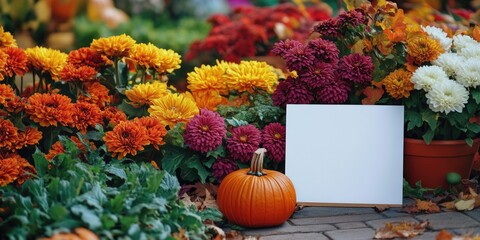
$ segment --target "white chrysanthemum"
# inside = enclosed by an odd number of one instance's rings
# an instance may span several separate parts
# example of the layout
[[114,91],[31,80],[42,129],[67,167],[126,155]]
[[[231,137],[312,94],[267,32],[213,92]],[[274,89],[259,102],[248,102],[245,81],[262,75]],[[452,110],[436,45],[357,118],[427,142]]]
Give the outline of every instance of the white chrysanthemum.
[[460,84],[452,80],[448,80],[433,85],[431,90],[426,94],[428,104],[430,109],[435,112],[443,112],[447,114],[451,112],[462,112],[465,105],[468,102],[469,94],[468,90]]
[[459,51],[457,53],[462,56],[468,59],[469,58],[476,58],[480,56],[480,43],[468,43]]
[[472,58],[465,61],[460,65],[458,67],[456,71],[456,80],[461,84],[466,87],[474,87],[474,88],[480,85],[480,59],[478,58]]
[[445,81],[449,79],[445,71],[441,67],[433,65],[434,66],[423,66],[418,68],[413,74],[410,80],[414,85],[416,90],[417,89],[419,90],[422,89],[427,92],[430,91],[431,87],[433,84]]
[[445,52],[449,52],[451,48],[453,40],[447,36],[447,33],[445,32],[440,28],[432,26],[428,26],[424,27],[422,25],[422,29],[432,38],[440,42],[440,43],[445,51]]
[[458,53],[462,51],[462,50],[470,45],[475,45],[479,44],[478,42],[471,37],[467,35],[457,35],[453,37],[453,46],[454,50]]
[[465,58],[461,56],[456,53],[448,52],[449,53],[444,53],[440,55],[437,59],[432,62],[433,64],[442,68],[446,72],[449,77],[453,77],[455,74],[456,69],[465,61]]

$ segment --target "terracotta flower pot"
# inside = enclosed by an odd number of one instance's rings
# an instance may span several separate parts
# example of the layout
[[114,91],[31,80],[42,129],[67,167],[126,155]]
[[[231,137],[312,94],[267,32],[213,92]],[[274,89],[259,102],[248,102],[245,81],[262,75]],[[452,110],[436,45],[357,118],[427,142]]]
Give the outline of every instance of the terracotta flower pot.
[[461,175],[464,179],[469,178],[475,153],[479,150],[480,139],[475,139],[471,148],[464,140],[432,141],[428,146],[423,140],[415,139],[405,138],[404,147],[404,178],[414,187],[417,181],[421,181],[423,187],[434,188],[441,187],[445,189],[449,187],[445,179],[446,174],[450,172],[456,172]]

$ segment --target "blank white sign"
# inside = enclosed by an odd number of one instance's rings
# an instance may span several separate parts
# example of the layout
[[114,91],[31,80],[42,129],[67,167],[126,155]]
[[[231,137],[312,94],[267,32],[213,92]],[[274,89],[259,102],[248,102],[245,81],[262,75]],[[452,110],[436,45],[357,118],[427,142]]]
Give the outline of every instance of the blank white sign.
[[403,172],[404,110],[403,106],[355,105],[287,105],[286,132],[286,174],[293,182],[297,195],[297,202],[306,205],[334,205],[338,206],[373,205],[402,205]]

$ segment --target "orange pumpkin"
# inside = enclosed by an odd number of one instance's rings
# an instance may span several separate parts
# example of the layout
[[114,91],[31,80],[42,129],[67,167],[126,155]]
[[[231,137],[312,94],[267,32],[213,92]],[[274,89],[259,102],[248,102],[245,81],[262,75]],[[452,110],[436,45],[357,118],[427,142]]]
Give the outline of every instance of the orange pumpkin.
[[217,202],[220,210],[229,221],[234,224],[245,227],[267,227],[279,225],[285,222],[293,214],[296,204],[296,193],[292,182],[287,176],[277,171],[263,169],[263,159],[266,149],[261,148],[256,150],[253,156],[250,169],[241,169],[231,173],[225,177],[221,183],[217,192]]

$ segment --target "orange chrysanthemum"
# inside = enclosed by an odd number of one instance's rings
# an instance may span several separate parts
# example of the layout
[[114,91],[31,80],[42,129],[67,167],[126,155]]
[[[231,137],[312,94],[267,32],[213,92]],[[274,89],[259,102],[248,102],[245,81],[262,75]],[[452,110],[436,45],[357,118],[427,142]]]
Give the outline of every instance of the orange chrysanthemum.
[[140,84],[136,85],[131,89],[125,91],[125,94],[130,101],[134,107],[140,107],[146,105],[151,105],[153,100],[160,98],[168,94],[167,85],[168,84],[158,81],[151,82],[153,83],[148,82],[144,84]]
[[194,115],[199,113],[198,108],[193,100],[182,95],[174,94],[169,94],[161,98],[154,100],[153,103],[148,110],[151,116],[159,118],[162,123],[172,128],[178,123],[181,122],[187,123]]
[[[60,154],[65,153],[65,149],[61,142],[57,140],[51,147],[49,151],[45,156],[46,160],[51,160],[56,156]],[[70,138],[75,144],[82,154],[87,152],[87,148],[85,146],[79,138],[75,136],[71,136]],[[84,139],[84,141],[89,143],[90,144],[90,148],[94,150],[96,147],[93,143],[88,141],[89,140]],[[79,153],[79,157],[83,160],[85,160],[83,155]]]
[[27,126],[24,131],[22,131],[18,132],[18,137],[14,147],[17,149],[21,149],[29,145],[33,145],[38,144],[38,143],[42,138],[42,132],[40,131],[36,128],[32,128],[29,126]]
[[219,104],[225,105],[228,103],[228,99],[222,96],[216,91],[213,91],[205,90],[203,91],[198,91],[192,92],[192,94],[194,98],[198,108],[201,109],[206,108],[213,111],[216,111]]
[[24,110],[26,103],[26,98],[24,98],[16,96],[17,97],[15,97],[9,101],[7,101],[5,106],[7,111],[11,113],[19,113]]
[[11,158],[7,158],[0,160],[0,186],[5,186],[15,181],[19,176],[22,170],[21,166],[18,163],[17,159],[13,157],[9,157]]
[[53,144],[52,145],[49,151],[45,156],[46,159],[51,161],[56,156],[65,152],[65,150],[61,142],[59,141],[58,141]]
[[16,181],[19,185],[21,185],[28,179],[32,178],[32,174],[37,174],[37,172],[34,166],[33,166],[25,159],[17,155],[16,157],[17,163],[20,167],[20,172]]
[[159,60],[159,61],[154,67],[156,71],[160,74],[164,74],[173,72],[175,69],[179,69],[182,61],[181,60],[181,56],[177,53],[172,50],[168,49],[162,49],[160,48],[157,52],[157,56]]
[[90,48],[96,51],[101,54],[105,55],[110,58],[119,58],[123,57],[128,56],[130,51],[133,47],[136,41],[125,34],[116,36],[112,36],[105,38],[101,38],[93,40],[90,46]]
[[31,120],[38,123],[43,127],[62,125],[69,125],[72,121],[72,114],[73,104],[71,103],[71,99],[66,96],[59,94],[52,94],[48,93],[44,94],[37,93],[28,98],[28,101],[25,107],[25,112],[29,115]]
[[18,130],[11,121],[2,119],[0,117],[0,148],[4,148],[13,149],[15,148],[15,144],[18,138]]
[[7,76],[12,77],[15,75],[19,76],[23,76],[24,74],[28,72],[28,58],[26,53],[25,52],[22,48],[11,47],[7,47],[0,50],[4,51],[8,56],[5,67],[5,72]]
[[385,87],[386,92],[391,96],[396,99],[404,98],[408,98],[410,96],[410,92],[414,89],[414,84],[410,80],[412,73],[403,69],[397,69],[384,78],[382,82]]
[[76,81],[85,82],[95,80],[96,78],[97,71],[93,68],[89,66],[78,66],[71,64],[67,64],[62,70],[59,74],[60,78],[64,81]]
[[418,65],[429,62],[433,61],[438,58],[438,56],[444,52],[442,45],[438,41],[427,36],[418,36],[420,37],[413,38],[407,41],[407,51],[409,62]]
[[134,121],[135,122],[141,126],[143,126],[148,130],[147,132],[148,138],[150,142],[154,147],[154,148],[158,150],[161,145],[165,144],[164,140],[163,142],[163,138],[167,133],[167,131],[165,127],[161,122],[159,119],[152,117],[144,117],[140,118],[136,118]]
[[28,57],[28,60],[34,69],[42,73],[49,73],[54,80],[58,80],[60,72],[66,64],[67,54],[63,53],[58,50],[48,48],[38,47],[30,48],[26,49],[25,51]]
[[4,105],[9,101],[15,98],[15,93],[13,89],[8,85],[2,84],[0,84],[0,105]]
[[7,75],[6,71],[6,67],[8,58],[8,54],[7,54],[2,51],[0,51],[0,81],[4,80],[5,76]]
[[104,119],[107,123],[109,125],[115,125],[119,124],[119,123],[127,120],[126,114],[122,111],[117,108],[112,106],[109,106],[104,109],[103,110],[102,114]]
[[9,47],[17,47],[17,45],[16,41],[13,37],[10,32],[5,32],[3,26],[0,26],[0,48]]
[[103,139],[104,140],[108,150],[112,155],[118,159],[122,159],[126,157],[127,154],[134,156],[140,151],[144,150],[144,147],[150,143],[146,128],[133,121],[124,121],[115,126],[112,131],[106,133]]
[[79,97],[78,101],[88,102],[96,105],[101,108],[105,107],[111,100],[111,98],[109,94],[109,89],[102,84],[98,82],[94,82],[86,85],[86,91],[89,95],[79,95]]
[[76,66],[88,66],[98,70],[103,66],[106,64],[106,59],[105,59],[96,51],[92,49],[87,47],[84,47],[77,50],[74,50],[69,53],[67,60],[68,63],[73,65]]
[[227,83],[228,88],[232,90],[237,90],[240,92],[246,92],[253,93],[257,89],[263,89],[269,93],[273,93],[278,82],[278,77],[275,73],[274,68],[264,62],[252,61],[243,61],[239,64],[232,65],[227,69],[225,78]]
[[96,105],[91,103],[83,102],[78,102],[74,104],[72,119],[73,117],[73,126],[78,129],[81,133],[85,134],[88,127],[93,127],[97,124],[102,124],[102,112],[100,108]]

